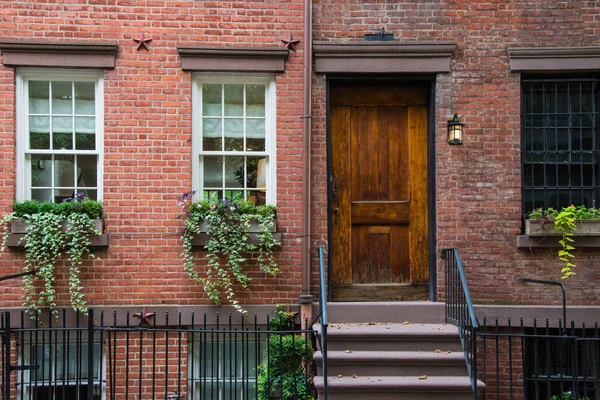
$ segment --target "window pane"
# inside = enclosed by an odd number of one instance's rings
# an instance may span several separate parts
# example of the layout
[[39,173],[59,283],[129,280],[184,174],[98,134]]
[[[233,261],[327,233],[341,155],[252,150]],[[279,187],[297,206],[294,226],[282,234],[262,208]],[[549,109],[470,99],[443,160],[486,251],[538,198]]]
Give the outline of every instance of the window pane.
[[244,192],[239,190],[238,191],[234,191],[228,190],[226,191],[225,192],[225,198],[233,200],[240,200],[238,201],[244,200]]
[[52,178],[51,172],[52,170],[51,155],[31,155],[31,177],[32,187],[52,187],[51,176]]
[[230,156],[225,157],[225,187],[232,188],[244,188],[244,157]]
[[246,117],[265,117],[265,85],[246,85]]
[[225,111],[224,116],[243,116],[243,107],[244,85],[238,84],[226,84],[224,86],[224,90],[225,100],[224,98]]
[[30,145],[30,149],[50,149],[50,134],[49,117],[29,117]]
[[53,201],[52,196],[52,190],[50,189],[32,189],[31,192],[31,199],[36,200],[40,202],[51,202]]
[[571,186],[575,186],[577,187],[581,186],[582,181],[581,172],[582,171],[581,166],[577,164],[573,164],[572,166],[571,164],[571,175],[570,173],[571,181]]
[[556,165],[552,164],[551,164],[546,167],[546,173],[547,183],[548,187],[553,187],[557,186],[557,176]]
[[78,171],[76,187],[87,187],[92,188],[97,187],[97,155],[77,155],[77,169]]
[[203,156],[204,164],[204,179],[203,186],[206,187],[221,188],[223,184],[222,180],[223,168],[223,157],[219,156]]
[[29,81],[29,114],[49,114],[49,81]]
[[205,190],[203,193],[203,199],[212,202],[217,202],[220,198],[221,191],[213,190]]
[[61,150],[66,149],[68,150],[73,149],[72,117],[52,117],[53,125],[53,136],[52,134],[53,142],[53,149]]
[[215,138],[213,137],[221,138],[222,134],[222,120],[213,118],[204,118],[203,121],[202,132],[203,130],[203,137],[210,137]]
[[568,103],[569,105],[568,90],[568,83],[557,83],[558,92],[557,93],[557,111],[560,113],[569,113],[569,108]]
[[532,113],[543,113],[544,109],[543,94],[543,84],[536,83],[532,85],[531,97],[532,95]]
[[95,150],[95,117],[76,117],[75,120],[76,144],[76,149],[81,150]]
[[92,82],[75,82],[75,113],[81,115],[95,115],[95,84]]
[[534,186],[545,186],[545,179],[544,166],[542,165],[534,165],[533,168],[533,176]]
[[70,155],[56,155],[54,163],[54,183],[56,187],[65,187],[74,188],[74,157],[76,156]]
[[266,191],[262,190],[255,190],[251,191],[247,191],[247,200],[257,205],[262,205],[266,204]]
[[52,82],[52,114],[72,114],[72,82]]
[[224,132],[225,138],[225,151],[243,151],[243,119],[239,119],[226,119]]
[[267,159],[263,157],[247,157],[247,188],[266,188],[267,164]]
[[246,133],[248,138],[265,138],[265,119],[248,119],[246,122]]
[[583,183],[582,181],[583,186],[593,186],[595,181],[594,178],[595,174],[594,173],[595,168],[591,165],[584,165],[582,166],[583,176]]
[[222,85],[218,84],[202,84],[202,105],[203,109],[202,116],[222,116],[221,110],[222,104],[221,96],[222,92]]

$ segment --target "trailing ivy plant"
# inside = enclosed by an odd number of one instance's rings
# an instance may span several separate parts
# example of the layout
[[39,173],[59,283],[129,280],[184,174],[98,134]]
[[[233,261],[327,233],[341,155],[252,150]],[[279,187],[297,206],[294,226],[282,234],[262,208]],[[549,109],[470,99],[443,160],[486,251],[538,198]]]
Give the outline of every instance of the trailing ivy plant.
[[559,211],[553,208],[542,209],[544,208],[535,209],[529,214],[528,218],[533,221],[543,224],[548,223],[554,223],[554,228],[562,233],[562,237],[559,243],[561,246],[558,251],[558,257],[564,264],[561,269],[562,279],[567,279],[576,274],[573,270],[576,266],[574,262],[574,231],[576,228],[576,221],[581,220],[600,220],[600,211],[595,207],[589,208],[582,205],[577,207],[572,205],[563,208]]
[[[239,284],[243,289],[248,290],[251,279],[244,270],[243,266],[247,253],[258,251],[257,263],[262,271],[274,276],[279,272],[273,251],[279,244],[273,235],[271,230],[275,223],[275,207],[268,205],[255,206],[252,202],[227,199],[217,202],[204,201],[193,204],[192,199],[195,192],[187,192],[181,195],[178,205],[183,209],[185,218],[185,228],[182,235],[184,267],[190,278],[201,283],[208,296],[217,304],[221,304],[222,296],[241,313],[245,312],[235,297],[234,285]],[[206,271],[202,274],[198,273],[191,242],[195,236],[201,233],[203,220],[208,223],[208,238],[204,247],[208,263]],[[248,242],[250,224],[256,220],[259,225],[259,245]]]
[[[93,220],[102,217],[102,203],[78,196],[61,203],[41,203],[33,200],[13,203],[13,212],[4,216],[1,222],[3,226],[3,235],[1,251],[5,251],[8,238],[10,234],[10,223],[17,219],[23,219],[27,224],[26,232],[20,241],[25,250],[25,263],[24,272],[34,272],[24,277],[24,304],[29,314],[33,316],[40,312],[40,307],[47,307],[56,314],[56,292],[54,286],[56,278],[55,271],[57,261],[66,255],[69,266],[69,288],[71,305],[75,311],[87,312],[80,277],[80,267],[86,252],[91,259],[95,256],[89,252],[90,241],[89,235],[102,233],[95,229]],[[36,281],[43,281],[41,291],[36,290]]]

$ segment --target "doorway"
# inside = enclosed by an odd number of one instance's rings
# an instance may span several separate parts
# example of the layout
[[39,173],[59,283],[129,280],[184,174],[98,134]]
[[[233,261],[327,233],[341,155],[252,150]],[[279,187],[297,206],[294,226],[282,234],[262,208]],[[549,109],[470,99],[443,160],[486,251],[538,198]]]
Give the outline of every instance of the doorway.
[[428,150],[428,120],[429,86],[425,84],[383,84],[347,85],[337,82],[329,88],[330,187],[331,251],[330,255],[332,300],[337,301],[408,301],[429,299],[429,263]]

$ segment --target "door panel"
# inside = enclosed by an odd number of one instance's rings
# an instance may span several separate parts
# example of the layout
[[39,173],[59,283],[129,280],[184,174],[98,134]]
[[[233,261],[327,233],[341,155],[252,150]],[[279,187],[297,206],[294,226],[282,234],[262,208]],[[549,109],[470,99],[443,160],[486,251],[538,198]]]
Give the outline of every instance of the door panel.
[[[425,106],[426,88],[404,90],[397,88],[332,89],[330,120],[332,151],[332,255],[332,286],[370,284],[404,284],[428,282],[427,150],[427,110]],[[352,106],[352,100],[360,104]]]

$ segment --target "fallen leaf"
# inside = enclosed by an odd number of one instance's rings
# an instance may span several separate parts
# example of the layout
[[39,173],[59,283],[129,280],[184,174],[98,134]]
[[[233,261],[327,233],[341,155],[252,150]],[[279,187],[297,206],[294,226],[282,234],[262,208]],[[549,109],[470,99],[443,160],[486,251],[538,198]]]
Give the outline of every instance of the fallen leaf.
[[338,378],[342,378],[343,376],[343,374],[338,374],[337,376]]
[[355,378],[359,377],[355,374],[352,374],[353,379],[354,378]]
[[435,349],[434,352],[437,353],[441,353],[441,350],[439,349]]
[[350,350],[345,350],[345,353],[352,353],[352,351]]
[[419,377],[420,380],[423,380],[427,379],[427,375],[424,375]]
[[409,321],[405,321],[404,320],[403,325],[407,325],[411,323]]

